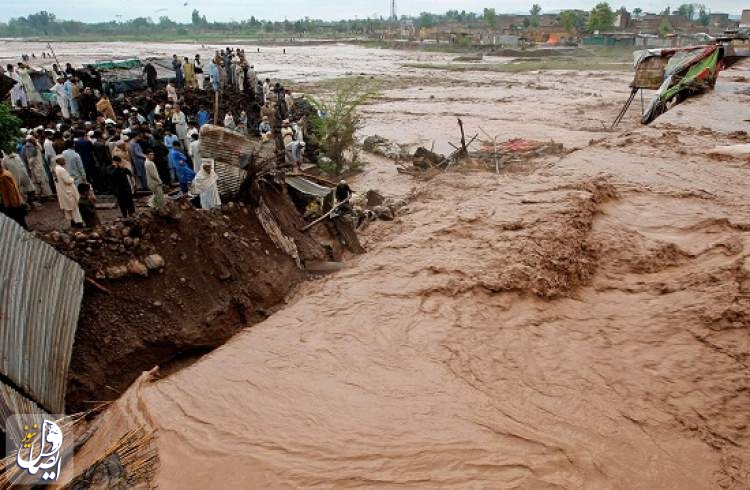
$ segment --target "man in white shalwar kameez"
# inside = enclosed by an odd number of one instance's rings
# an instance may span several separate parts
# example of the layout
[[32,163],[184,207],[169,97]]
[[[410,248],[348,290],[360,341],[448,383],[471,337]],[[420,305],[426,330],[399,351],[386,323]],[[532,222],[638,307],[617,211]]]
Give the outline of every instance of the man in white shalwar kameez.
[[65,158],[61,155],[56,158],[57,165],[55,166],[56,186],[57,194],[59,205],[65,216],[66,220],[70,221],[71,227],[78,228],[83,228],[83,221],[79,210],[78,203],[80,197],[74,180],[65,168]]
[[196,174],[200,172],[202,166],[201,147],[201,143],[199,139],[199,134],[194,133],[191,137],[191,142],[189,148],[189,155],[193,162],[193,169],[196,173]]
[[188,127],[186,115],[180,109],[179,105],[175,105],[173,109],[172,122],[175,126],[175,131],[182,145],[186,150],[189,149],[189,142],[187,136]]
[[17,71],[25,90],[27,101],[32,104],[41,103],[42,99],[39,93],[36,89],[33,83],[32,79],[30,75],[30,69],[27,65],[22,67],[20,63]]
[[201,208],[206,210],[222,206],[218,189],[218,178],[212,164],[208,161],[203,163],[200,171],[196,176],[193,182],[193,192],[199,194],[200,200]]
[[56,101],[60,108],[64,119],[70,119],[70,103],[67,94],[67,92],[63,84],[63,78],[61,77],[57,79],[57,83],[50,88],[50,91],[56,95]]
[[23,149],[30,178],[35,187],[36,191],[39,196],[50,196],[52,193],[46,173],[44,169],[43,155],[43,151],[35,137],[30,135],[26,137],[26,143]]
[[5,74],[16,82],[12,87],[10,91],[10,97],[12,106],[15,108],[27,107],[28,103],[27,96],[24,85],[18,72],[14,68],[12,64],[8,64],[6,73]]

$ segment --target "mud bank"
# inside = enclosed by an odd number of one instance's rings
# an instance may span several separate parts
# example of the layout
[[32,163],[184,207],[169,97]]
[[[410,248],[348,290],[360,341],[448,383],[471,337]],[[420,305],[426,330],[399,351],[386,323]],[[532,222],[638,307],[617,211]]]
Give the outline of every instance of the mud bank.
[[[225,342],[239,330],[265,319],[306,276],[293,259],[278,248],[265,233],[251,206],[232,203],[217,211],[198,211],[184,204],[171,206],[167,212],[146,214],[133,220],[118,221],[77,237],[53,232],[44,237],[65,254],[78,261],[93,281],[87,283],[73,351],[66,402],[69,412],[88,410],[103,401],[115,399],[145,370],[158,366],[165,372],[178,369]],[[283,228],[295,237],[302,260],[322,260],[326,254],[317,242],[295,230],[303,225],[292,204],[280,194],[266,192]],[[147,256],[160,255],[165,265],[148,270],[132,261],[149,264]]]

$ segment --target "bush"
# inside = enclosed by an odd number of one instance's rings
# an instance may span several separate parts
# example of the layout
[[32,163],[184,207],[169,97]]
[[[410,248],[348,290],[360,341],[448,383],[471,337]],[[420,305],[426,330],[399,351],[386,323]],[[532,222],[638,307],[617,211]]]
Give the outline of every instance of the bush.
[[1,150],[7,153],[15,151],[17,141],[20,134],[21,120],[12,114],[10,105],[6,103],[0,103],[0,150]]
[[311,103],[317,111],[317,115],[311,119],[310,124],[313,132],[320,144],[321,154],[331,160],[331,164],[322,169],[328,173],[339,174],[348,163],[345,159],[345,152],[354,146],[355,140],[355,133],[364,125],[358,108],[375,94],[366,90],[361,80],[349,80],[339,84],[330,100],[326,101],[310,97]]

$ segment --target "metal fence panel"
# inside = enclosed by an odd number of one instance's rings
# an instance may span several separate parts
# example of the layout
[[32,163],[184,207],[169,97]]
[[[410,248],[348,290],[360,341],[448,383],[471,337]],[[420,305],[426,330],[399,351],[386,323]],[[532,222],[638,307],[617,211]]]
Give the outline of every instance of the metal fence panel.
[[68,372],[83,292],[84,272],[78,264],[59,253],[52,247],[33,236],[4,215],[0,214],[0,372],[25,394],[46,410],[53,413],[63,413]]

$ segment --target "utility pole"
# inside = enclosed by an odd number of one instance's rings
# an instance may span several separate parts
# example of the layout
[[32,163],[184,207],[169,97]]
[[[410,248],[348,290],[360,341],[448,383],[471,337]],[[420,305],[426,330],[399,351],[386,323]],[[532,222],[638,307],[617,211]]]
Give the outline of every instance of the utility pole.
[[396,0],[391,0],[390,14],[390,18],[391,22],[395,24],[396,23],[398,19],[397,17]]

